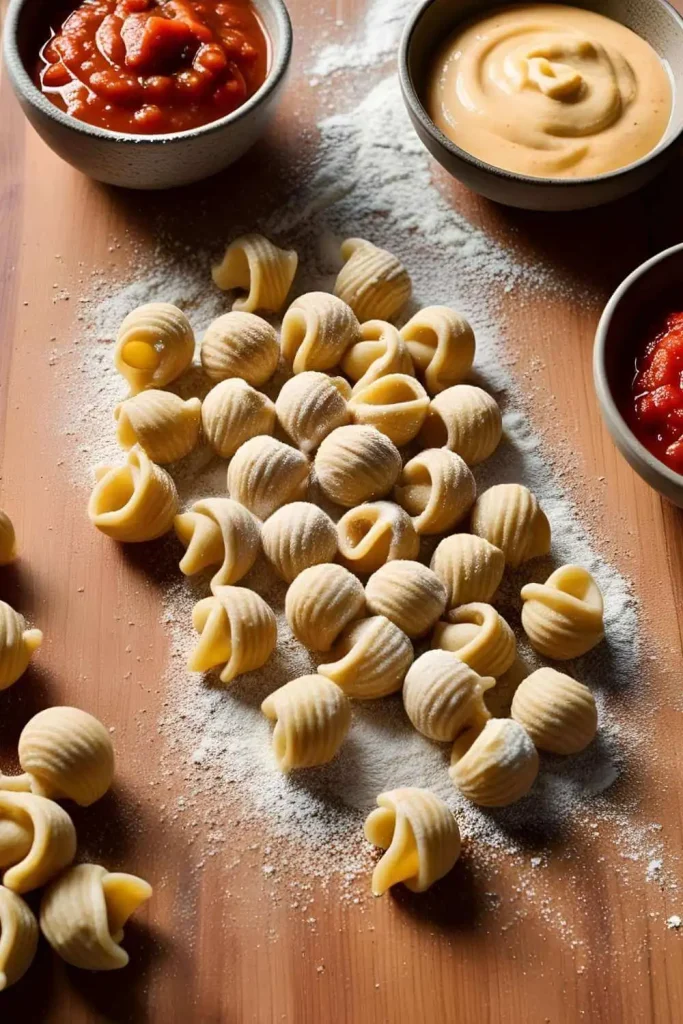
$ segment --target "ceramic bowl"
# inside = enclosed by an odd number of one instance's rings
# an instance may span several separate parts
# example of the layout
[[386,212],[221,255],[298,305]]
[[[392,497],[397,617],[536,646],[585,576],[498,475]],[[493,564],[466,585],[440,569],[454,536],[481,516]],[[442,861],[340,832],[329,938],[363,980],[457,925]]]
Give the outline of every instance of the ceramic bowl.
[[246,103],[231,114],[199,128],[166,135],[127,134],[103,129],[83,122],[63,112],[42,95],[27,72],[37,52],[36,26],[44,24],[44,0],[11,0],[4,24],[4,59],[12,86],[27,117],[40,136],[58,155],[90,177],[109,184],[139,189],[164,189],[201,180],[227,167],[245,153],[263,132],[281,96],[292,51],[292,31],[288,12],[282,0],[253,0],[271,42],[271,67],[266,81]]
[[419,137],[435,159],[454,176],[474,191],[505,205],[544,211],[574,210],[599,205],[622,197],[638,189],[660,172],[672,155],[683,130],[683,18],[664,0],[573,0],[575,5],[603,14],[625,25],[649,42],[668,67],[674,85],[674,105],[671,120],[665,136],[658,146],[643,158],[627,167],[598,176],[572,179],[556,179],[532,177],[504,170],[482,161],[459,147],[442,133],[431,120],[423,104],[424,87],[435,51],[457,25],[492,8],[507,5],[505,0],[424,0],[406,23],[399,50],[399,74],[403,95],[410,117]]
[[679,244],[658,254],[640,266],[618,287],[605,308],[597,329],[593,362],[595,386],[602,414],[609,431],[618,448],[636,472],[661,494],[678,506],[683,507],[683,475],[674,471],[655,458],[636,438],[621,413],[618,404],[619,393],[628,381],[629,370],[624,360],[631,361],[631,340],[641,325],[646,329],[647,322],[652,316],[665,311],[672,294],[679,293],[683,274],[683,244]]

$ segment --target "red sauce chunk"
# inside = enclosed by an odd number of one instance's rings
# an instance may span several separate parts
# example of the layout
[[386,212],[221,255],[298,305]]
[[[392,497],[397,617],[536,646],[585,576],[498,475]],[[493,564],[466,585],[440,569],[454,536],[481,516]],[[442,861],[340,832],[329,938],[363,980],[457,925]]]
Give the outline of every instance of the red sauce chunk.
[[85,0],[75,9],[61,15],[41,50],[34,77],[37,86],[57,107],[81,120],[111,130],[127,133],[164,134],[187,130],[215,121],[239,108],[262,85],[268,72],[269,42],[250,0]]
[[644,343],[636,354],[634,375],[631,382],[631,394],[626,416],[630,426],[638,438],[658,459],[677,472],[683,473],[683,312],[672,312],[657,321],[645,336]]

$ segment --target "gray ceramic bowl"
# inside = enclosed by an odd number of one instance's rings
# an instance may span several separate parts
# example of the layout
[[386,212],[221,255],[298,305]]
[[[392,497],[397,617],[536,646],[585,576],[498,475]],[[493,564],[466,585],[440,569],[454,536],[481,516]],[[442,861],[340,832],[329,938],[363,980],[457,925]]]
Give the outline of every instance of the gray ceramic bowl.
[[645,327],[650,317],[660,312],[666,312],[668,298],[670,303],[672,294],[680,295],[683,278],[683,243],[660,253],[637,268],[617,289],[606,306],[597,329],[593,362],[595,386],[603,418],[618,448],[636,472],[654,488],[676,505],[683,507],[683,476],[660,462],[636,438],[621,413],[617,401],[620,390],[628,380],[628,366],[623,362],[632,358],[630,340],[641,324]]
[[292,34],[290,19],[283,0],[253,0],[270,39],[272,50],[271,68],[264,84],[244,105],[228,116],[196,129],[167,135],[126,134],[99,128],[80,121],[61,111],[45,97],[33,83],[26,69],[37,54],[36,24],[44,23],[45,0],[11,0],[4,24],[4,59],[12,85],[26,116],[42,138],[58,155],[90,177],[110,184],[139,189],[162,189],[187,184],[207,177],[227,167],[245,153],[263,132],[280,98],[291,56]]
[[683,131],[683,18],[664,0],[566,0],[577,6],[598,12],[624,24],[649,42],[667,65],[674,82],[674,106],[670,124],[662,142],[647,156],[625,168],[598,176],[573,179],[534,178],[500,169],[477,158],[457,146],[438,129],[427,114],[422,98],[425,83],[434,51],[457,25],[491,8],[504,6],[512,0],[423,0],[406,24],[399,49],[399,75],[405,103],[418,135],[431,154],[454,176],[474,191],[505,205],[545,211],[573,210],[599,205],[624,196],[641,187],[663,169]]

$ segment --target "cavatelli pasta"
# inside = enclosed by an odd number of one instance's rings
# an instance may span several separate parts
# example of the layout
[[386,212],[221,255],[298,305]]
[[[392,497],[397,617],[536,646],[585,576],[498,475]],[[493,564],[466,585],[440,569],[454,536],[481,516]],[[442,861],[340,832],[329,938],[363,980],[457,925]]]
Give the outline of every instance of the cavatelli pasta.
[[285,613],[292,632],[304,645],[315,650],[326,651],[330,649],[344,627],[362,615],[365,607],[365,596],[362,584],[355,576],[342,566],[334,564],[319,564],[306,569],[297,576],[288,589],[285,602]]
[[354,393],[362,390],[383,377],[392,374],[414,375],[414,370],[410,354],[397,329],[392,325],[382,320],[369,320],[361,325],[359,336],[355,343],[349,346],[341,362],[342,371],[354,382]]
[[219,677],[221,682],[228,683],[240,675],[262,667],[274,651],[277,640],[277,627],[274,613],[260,596],[247,588],[230,586],[220,586],[215,588],[213,596],[201,600],[193,607],[192,620],[195,629],[201,636],[188,662],[189,671],[206,672],[220,665],[224,666]]
[[497,677],[509,669],[516,657],[516,643],[514,634],[509,625],[491,605],[483,603],[473,603],[455,608],[449,613],[447,622],[437,622],[432,639],[432,647],[450,652],[481,675]]
[[127,450],[138,444],[153,462],[161,464],[174,462],[186,456],[196,445],[199,438],[201,415],[201,402],[196,396],[185,401],[172,393],[153,389],[149,389],[129,398],[114,409],[117,438],[122,448]]
[[178,510],[178,495],[172,478],[165,470],[153,463],[140,447],[136,446],[129,453],[123,466],[114,467],[102,466],[95,470],[97,482],[91,494],[88,506],[88,515],[91,521],[99,530],[115,540],[123,542],[142,542],[155,539],[168,531]]
[[459,384],[442,391],[433,398],[420,436],[424,445],[430,448],[445,447],[459,455],[471,466],[478,464],[486,459],[495,451],[502,437],[502,418],[500,409],[494,398],[482,389],[471,385]]
[[48,799],[31,793],[0,791],[0,871],[4,872],[2,884],[13,891],[20,894],[39,888],[60,872],[73,861],[76,851],[76,833],[70,817],[59,805]]
[[372,573],[389,561],[397,559],[415,559],[419,552],[419,539],[409,515],[396,504],[385,500],[360,505],[348,511],[337,523],[340,558],[347,567],[356,572],[364,574]]
[[251,313],[231,311],[215,319],[206,330],[201,344],[200,355],[202,366],[207,376],[215,382],[231,378],[240,378],[255,386],[263,385],[275,372],[279,359],[279,349],[277,335],[273,327],[261,318]]
[[490,719],[481,731],[470,729],[460,735],[454,743],[449,774],[455,786],[469,799],[480,806],[497,807],[506,806],[518,800],[529,792],[538,774],[539,760],[535,746],[524,728],[512,719]]
[[287,310],[281,326],[281,348],[284,359],[291,363],[294,375],[307,371],[323,371],[332,369],[341,361],[348,348],[360,339],[360,326],[355,315],[349,306],[333,295],[325,292],[311,292],[298,297]]
[[583,655],[603,639],[604,634],[602,594],[596,582],[588,571],[578,566],[564,565],[553,572],[544,584],[530,583],[522,588],[521,595],[524,602],[522,613],[522,624],[533,648],[546,657],[556,660],[567,660]]
[[316,505],[306,502],[291,502],[272,514],[262,526],[261,538],[264,553],[279,576],[290,584],[303,570],[318,564],[332,562],[337,554],[338,543],[336,527],[328,515]]
[[341,256],[345,262],[336,279],[334,293],[349,304],[361,322],[375,318],[389,320],[400,311],[412,294],[412,283],[407,270],[394,255],[368,241],[358,238],[348,238],[341,245]]
[[272,743],[277,766],[283,772],[325,764],[334,758],[347,734],[350,723],[350,707],[348,699],[335,683],[321,675],[309,675],[291,681],[281,687],[264,700],[260,708],[268,719],[275,722]]
[[135,309],[125,317],[119,328],[114,353],[114,363],[117,370],[128,382],[132,396],[147,388],[160,388],[181,376],[190,365],[194,355],[195,342],[193,330],[185,314],[174,305],[167,303],[148,303]]
[[304,499],[308,489],[310,467],[307,458],[296,449],[267,435],[261,435],[250,439],[241,446],[231,460],[227,474],[227,483],[230,496],[244,505],[263,521],[277,509],[289,502]]
[[293,377],[282,386],[275,407],[279,422],[293,442],[305,453],[311,453],[332,430],[349,422],[351,418],[347,402],[351,394],[351,388],[343,377],[331,377],[318,371],[306,371]]
[[317,667],[319,674],[328,677],[340,687],[347,696],[359,699],[373,699],[385,696],[399,690],[413,659],[413,647],[406,634],[384,616],[373,616],[351,624],[343,630],[333,648],[332,655],[335,660]]
[[14,527],[10,518],[4,511],[0,510],[0,567],[9,564],[15,560],[17,552],[16,549],[16,539]]
[[32,964],[37,949],[39,934],[37,922],[30,908],[20,896],[5,887],[0,886],[0,992],[4,991],[21,979]]
[[429,399],[422,385],[413,377],[403,374],[391,374],[380,378],[362,389],[355,391],[349,403],[349,409],[354,422],[374,426],[399,446],[407,444],[417,436],[425,419],[429,405]]
[[276,422],[275,406],[269,398],[240,378],[231,378],[219,382],[207,395],[202,405],[201,415],[205,437],[212,449],[221,457],[230,458],[244,442],[255,436],[273,434]]
[[187,551],[178,566],[185,575],[193,575],[212,565],[221,566],[211,580],[211,588],[237,583],[254,565],[260,549],[260,522],[251,512],[237,501],[223,498],[209,498],[196,501],[189,511],[175,516],[174,530]]
[[483,538],[470,534],[458,533],[445,538],[439,544],[435,550],[431,560],[430,566],[443,582],[447,592],[447,607],[451,609],[461,605],[476,602],[490,602],[500,585],[505,567],[505,557],[502,551]]
[[468,513],[476,498],[476,485],[473,475],[462,458],[449,450],[442,448],[423,451],[407,462],[394,489],[394,498],[412,517],[417,534],[443,533],[452,528]]
[[383,434],[374,427],[359,425],[350,425],[336,428],[322,441],[315,458],[315,469],[318,482],[324,494],[336,504],[349,508],[383,496],[389,492],[401,470],[401,457],[395,445]]
[[424,380],[429,394],[436,394],[463,381],[471,369],[475,354],[475,339],[473,330],[467,320],[454,310],[445,306],[430,306],[420,310],[405,324],[400,333],[408,348],[416,370]]
[[588,687],[569,676],[548,667],[544,667],[532,673],[519,684],[512,701],[511,715],[527,732],[538,749],[553,753],[566,755],[578,753],[586,748],[596,735],[598,722],[596,703]]
[[251,313],[258,309],[277,313],[284,303],[293,281],[298,263],[298,257],[296,251],[280,249],[261,234],[249,233],[236,239],[227,247],[221,263],[212,268],[213,282],[223,290],[239,289],[247,294],[234,299],[232,310]]
[[428,568],[417,561],[407,560],[389,561],[374,573],[367,582],[366,589],[367,606],[373,614],[384,615],[397,625],[411,638],[422,636],[433,626],[443,612],[446,602],[446,591],[438,577]]
[[43,637],[41,630],[26,628],[25,618],[18,613],[7,603],[0,601],[0,691],[14,684],[26,671],[32,655],[41,645]]
[[407,673],[403,688],[403,702],[408,717],[415,728],[429,739],[441,742],[453,741],[465,728],[481,728],[491,716],[484,702],[484,694],[496,685],[493,677],[482,677],[467,665],[443,650],[431,650],[417,658]]
[[525,486],[518,484],[499,484],[488,489],[479,496],[472,510],[471,523],[472,533],[484,538],[503,552],[507,565],[517,569],[524,561],[546,554],[550,551],[551,537],[550,525],[536,498]]

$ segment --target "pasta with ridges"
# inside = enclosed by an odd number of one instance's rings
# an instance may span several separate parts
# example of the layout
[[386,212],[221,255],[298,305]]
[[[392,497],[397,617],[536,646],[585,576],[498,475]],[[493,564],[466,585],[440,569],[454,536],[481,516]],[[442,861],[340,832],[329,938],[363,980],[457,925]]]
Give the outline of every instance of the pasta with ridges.
[[217,318],[206,329],[201,345],[200,354],[202,366],[207,376],[215,382],[231,378],[241,378],[253,386],[260,386],[270,379],[277,367],[280,355],[276,331],[273,327],[261,318],[251,313],[231,311]]
[[114,364],[119,373],[127,380],[132,396],[147,388],[160,388],[178,378],[191,364],[194,354],[195,342],[193,330],[185,314],[174,305],[167,303],[148,303],[135,309],[125,317],[119,328],[114,353]]
[[4,991],[21,979],[32,964],[37,949],[39,934],[38,925],[30,908],[20,896],[3,886],[0,886],[0,992]]
[[231,378],[220,382],[208,393],[202,405],[202,423],[206,440],[214,451],[224,458],[230,458],[244,442],[258,435],[273,434],[276,422],[275,406],[270,399],[240,378]]
[[394,498],[413,518],[414,526],[418,534],[430,534],[446,532],[460,522],[469,511],[476,499],[476,482],[471,472],[462,458],[446,449],[429,449],[420,453],[406,463],[394,489]]
[[502,551],[483,538],[469,534],[459,533],[443,539],[436,548],[431,560],[430,566],[443,582],[447,592],[447,607],[451,609],[460,605],[475,602],[490,602],[499,587],[503,577],[505,566],[505,557]]
[[522,588],[521,595],[524,604],[522,610],[522,624],[533,648],[541,654],[555,660],[568,660],[585,654],[604,638],[602,595],[598,586],[588,571],[578,566],[566,565],[554,571],[544,584],[530,583]]
[[333,680],[347,696],[359,699],[373,699],[385,696],[400,689],[405,675],[413,660],[413,648],[409,639],[400,629],[384,616],[374,616],[351,624],[342,631],[332,651],[334,661],[319,665],[318,673]]
[[331,377],[318,371],[306,371],[293,377],[282,386],[275,407],[279,422],[293,442],[306,453],[311,453],[332,430],[349,422],[351,417],[347,402],[351,394],[351,389],[347,381],[340,377]]
[[305,569],[318,564],[332,562],[336,556],[338,547],[336,527],[328,515],[316,505],[308,502],[292,502],[273,513],[263,525],[261,535],[264,553],[275,570],[289,584]]
[[508,624],[492,606],[484,603],[471,603],[452,610],[448,615],[448,621],[437,623],[432,639],[432,647],[450,652],[481,675],[497,677],[509,669],[516,657],[516,643],[514,633]]
[[446,590],[436,575],[420,562],[409,560],[389,561],[372,575],[366,585],[366,599],[368,608],[375,614],[384,615],[397,625],[411,638],[422,636],[432,627],[444,610],[446,601]]
[[345,262],[336,279],[334,293],[348,303],[361,321],[377,318],[388,321],[401,310],[412,294],[412,283],[407,270],[393,254],[361,238],[348,238],[341,245],[341,256]]
[[444,306],[429,306],[420,310],[405,324],[400,333],[407,346],[417,372],[422,376],[429,394],[436,394],[463,381],[471,369],[475,354],[475,336],[467,320],[451,308]]
[[277,766],[283,772],[325,764],[334,758],[346,736],[350,723],[350,707],[348,699],[335,683],[321,675],[308,675],[291,681],[278,689],[263,701],[261,708],[267,719],[275,722],[272,743]]
[[177,536],[186,549],[185,554],[178,566],[185,575],[193,575],[212,565],[221,566],[211,580],[211,588],[237,583],[254,565],[260,549],[260,522],[251,512],[237,501],[224,498],[207,498],[194,503],[190,511],[177,515],[174,520],[174,528]]
[[536,779],[539,767],[538,753],[530,737],[518,722],[511,719],[489,719],[482,730],[470,729],[460,735],[454,743],[449,774],[455,786],[469,799],[480,806],[495,807],[506,806],[520,799],[528,793]]
[[40,630],[27,628],[24,617],[18,613],[7,603],[0,601],[0,692],[12,685],[21,677],[28,667],[32,655],[42,644],[43,635]]
[[494,398],[480,388],[471,385],[459,384],[438,393],[432,400],[422,429],[421,438],[426,448],[446,447],[461,456],[469,466],[476,465],[488,458],[496,449],[502,437],[502,417],[500,409]]
[[325,651],[330,649],[345,626],[362,615],[365,607],[365,596],[362,584],[355,576],[342,566],[334,564],[319,564],[306,569],[297,576],[288,589],[285,601],[285,613],[292,632],[304,645],[315,650]]
[[511,717],[524,727],[538,749],[561,755],[575,754],[585,749],[596,735],[598,722],[596,703],[588,687],[569,676],[548,667],[544,667],[528,675],[519,685],[512,700]]
[[242,587],[220,586],[215,588],[213,596],[201,600],[193,607],[192,620],[195,629],[201,636],[188,661],[188,670],[195,672],[206,672],[219,666],[224,665],[219,677],[221,682],[228,683],[238,676],[262,667],[267,661],[275,649],[277,640],[277,627],[274,613],[262,598],[252,590]]
[[317,451],[314,464],[317,480],[323,492],[330,500],[343,507],[352,508],[364,502],[382,497],[390,491],[401,470],[401,457],[399,451],[389,439],[374,427],[359,425],[350,425],[337,428],[324,439]]
[[227,475],[228,490],[231,497],[245,506],[263,521],[277,509],[289,502],[304,499],[308,490],[310,466],[305,456],[296,449],[267,435],[250,438],[239,448],[229,465]]
[[388,561],[399,559],[415,559],[419,552],[419,539],[410,517],[396,504],[385,500],[360,505],[348,511],[337,523],[340,559],[346,566],[357,573],[368,574],[375,571]]
[[324,292],[311,292],[298,297],[287,310],[281,326],[281,347],[283,358],[291,364],[294,375],[307,371],[321,371],[330,370],[342,361],[345,353],[360,337],[360,328],[357,318],[349,306],[334,296]]
[[233,310],[252,313],[259,308],[277,313],[284,303],[293,281],[298,263],[298,257],[296,251],[280,249],[261,234],[249,233],[234,240],[226,249],[221,263],[212,268],[212,276],[215,284],[223,290],[239,289],[246,293],[233,301]]
[[406,676],[403,688],[403,702],[408,717],[415,728],[428,738],[440,742],[453,741],[460,732],[467,728],[481,728],[491,716],[484,702],[484,694],[495,686],[495,679],[487,676],[482,677],[467,665],[443,650],[430,650],[416,659]]
[[196,396],[185,401],[172,393],[153,389],[148,389],[118,405],[114,410],[117,438],[122,448],[129,449],[138,444],[153,462],[161,464],[174,462],[186,456],[198,443],[201,418],[201,402]]
[[359,336],[355,343],[348,347],[341,363],[342,370],[354,383],[353,392],[357,393],[383,377],[392,374],[414,375],[414,370],[410,354],[397,329],[392,325],[382,320],[370,320],[360,325]]
[[500,484],[489,488],[478,497],[472,510],[471,521],[472,533],[484,538],[503,552],[506,563],[513,568],[519,567],[523,562],[550,552],[551,538],[550,525],[535,496],[522,484]]

